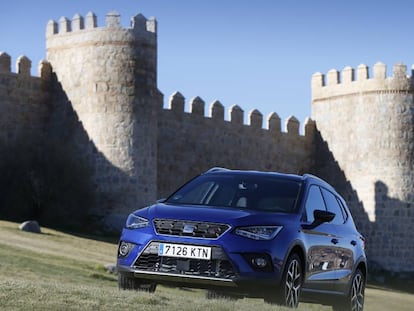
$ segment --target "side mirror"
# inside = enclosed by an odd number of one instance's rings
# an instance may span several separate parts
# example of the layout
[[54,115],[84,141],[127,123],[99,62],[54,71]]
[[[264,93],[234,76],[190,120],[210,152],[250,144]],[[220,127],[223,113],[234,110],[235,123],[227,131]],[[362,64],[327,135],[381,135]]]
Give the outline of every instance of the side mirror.
[[166,200],[166,198],[163,198],[156,200],[156,203],[164,203]]
[[333,220],[336,215],[334,213],[326,211],[327,210],[314,210],[314,221],[310,224],[302,224],[302,228],[309,230],[311,230],[315,228],[320,225],[320,224],[329,222]]
[[333,213],[328,211],[322,210],[314,210],[314,223],[320,224],[323,223],[332,221],[336,215]]

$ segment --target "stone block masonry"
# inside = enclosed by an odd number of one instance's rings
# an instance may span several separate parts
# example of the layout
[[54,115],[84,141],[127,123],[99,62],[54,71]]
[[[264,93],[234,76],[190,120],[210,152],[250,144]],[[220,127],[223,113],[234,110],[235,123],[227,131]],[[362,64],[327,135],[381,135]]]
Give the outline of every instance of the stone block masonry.
[[[156,73],[157,46],[156,37],[156,20],[146,18],[139,14],[131,19],[131,28],[125,29],[120,26],[120,15],[111,11],[106,17],[106,27],[98,27],[97,18],[93,13],[88,13],[85,19],[77,13],[71,21],[63,16],[58,22],[50,21],[47,26],[47,58],[90,139],[96,147],[112,165],[120,169],[120,176],[107,176],[108,168],[93,159],[98,187],[105,192],[112,192],[111,197],[123,196],[122,200],[116,199],[112,212],[124,215],[137,208],[153,202],[157,197],[164,196],[188,179],[213,166],[220,166],[270,170],[276,168],[287,171],[304,172],[308,170],[311,144],[299,134],[299,121],[293,117],[288,121],[288,133],[280,133],[280,119],[275,113],[270,117],[269,130],[262,130],[263,117],[257,109],[251,113],[250,126],[243,125],[243,110],[237,106],[232,107],[230,122],[224,122],[224,107],[218,101],[213,105],[211,117],[204,116],[205,104],[199,96],[191,101],[191,114],[184,113],[184,99],[181,94],[175,94],[171,103],[171,109],[162,109],[163,99],[157,88]],[[282,161],[282,155],[286,153],[292,162]]]
[[11,72],[11,58],[6,52],[0,52],[0,137],[0,141],[5,144],[13,143],[17,138],[23,135],[38,135],[45,127],[51,106],[49,101],[50,95],[48,86],[50,81],[51,69],[50,65],[46,62],[39,62],[39,77],[34,77],[30,75],[31,67],[31,61],[24,55],[20,56],[16,61],[16,72]]
[[185,101],[183,95],[177,92],[170,97],[169,109],[164,109],[160,112],[158,120],[158,193],[162,197],[168,194],[189,179],[212,167],[219,166],[228,168],[258,170],[286,172],[302,174],[309,171],[312,164],[312,151],[314,131],[314,124],[310,119],[306,122],[303,136],[299,134],[299,121],[291,116],[286,122],[286,132],[282,132],[280,119],[276,113],[270,114],[267,119],[267,126],[263,129],[263,115],[257,110],[252,110],[249,114],[249,124],[243,124],[244,116],[244,111],[236,105],[229,109],[230,121],[224,121],[224,106],[218,101],[213,102],[210,107],[210,115],[205,117],[205,102],[199,97],[194,98],[189,102],[190,112],[184,112]]
[[[88,136],[99,152],[103,154],[107,161],[105,166],[91,154],[92,164],[95,168],[98,188],[112,198],[112,213],[124,215],[134,209],[154,201],[156,197],[156,155],[157,125],[156,110],[161,104],[162,98],[156,86],[156,21],[138,14],[132,18],[130,28],[122,28],[120,24],[120,15],[116,12],[107,13],[105,27],[98,27],[97,18],[91,11],[85,19],[77,13],[71,21],[65,17],[60,18],[59,22],[49,21],[46,32],[47,59],[51,63],[61,85],[83,125]],[[108,163],[120,170],[118,175],[107,175],[110,170]]]

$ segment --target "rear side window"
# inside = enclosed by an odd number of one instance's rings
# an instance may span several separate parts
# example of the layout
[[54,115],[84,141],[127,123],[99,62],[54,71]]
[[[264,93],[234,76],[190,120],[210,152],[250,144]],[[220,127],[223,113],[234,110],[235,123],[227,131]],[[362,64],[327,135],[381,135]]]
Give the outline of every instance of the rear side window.
[[345,221],[342,208],[339,203],[337,198],[334,194],[327,190],[322,188],[322,192],[327,206],[328,211],[329,211],[336,214],[335,218],[330,222],[333,224],[343,224]]
[[318,186],[312,185],[309,189],[309,190],[305,205],[306,215],[307,221],[311,223],[314,221],[314,211],[317,210],[326,210],[325,204],[320,190]]
[[348,217],[349,217],[348,212],[347,212],[345,207],[346,205],[344,201],[337,197],[338,202],[341,208],[343,215],[345,221],[347,221]]

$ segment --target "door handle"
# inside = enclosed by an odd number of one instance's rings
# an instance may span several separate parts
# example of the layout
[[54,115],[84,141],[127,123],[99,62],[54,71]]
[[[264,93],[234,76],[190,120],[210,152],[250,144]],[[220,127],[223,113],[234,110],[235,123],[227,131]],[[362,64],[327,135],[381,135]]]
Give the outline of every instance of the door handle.
[[332,243],[336,245],[337,244],[339,243],[338,239],[334,238],[331,240]]

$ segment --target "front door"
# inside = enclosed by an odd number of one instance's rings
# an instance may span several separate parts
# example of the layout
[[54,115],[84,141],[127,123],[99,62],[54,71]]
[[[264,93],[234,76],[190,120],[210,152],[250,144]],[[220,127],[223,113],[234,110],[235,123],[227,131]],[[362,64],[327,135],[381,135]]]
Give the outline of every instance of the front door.
[[327,210],[324,199],[319,186],[313,185],[308,189],[305,205],[306,215],[302,228],[304,236],[305,246],[307,248],[306,273],[306,277],[303,284],[304,289],[317,290],[335,290],[333,287],[337,279],[336,270],[337,272],[338,259],[337,244],[339,243],[339,239],[336,233],[336,225],[329,223],[324,223],[317,225],[313,225],[314,219],[313,214],[314,210]]

